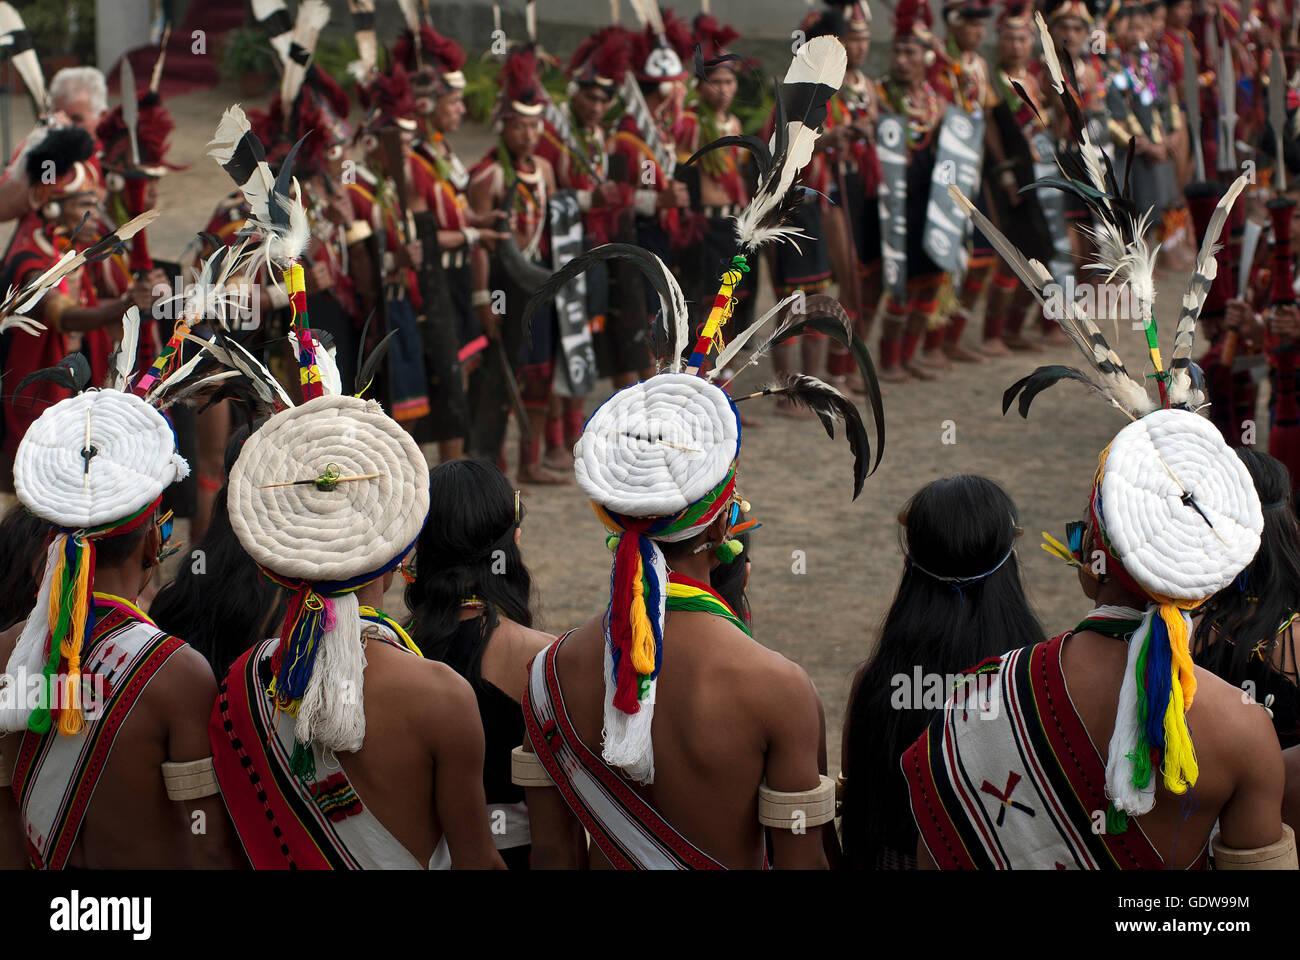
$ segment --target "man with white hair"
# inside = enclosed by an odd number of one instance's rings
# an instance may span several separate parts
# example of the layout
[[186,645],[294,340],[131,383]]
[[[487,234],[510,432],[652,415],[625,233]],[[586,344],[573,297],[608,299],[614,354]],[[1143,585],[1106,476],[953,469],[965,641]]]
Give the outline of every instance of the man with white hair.
[[0,222],[7,222],[18,218],[28,211],[27,194],[29,183],[24,161],[30,148],[43,140],[49,127],[79,127],[94,136],[100,120],[107,109],[107,86],[102,72],[94,67],[70,67],[59,70],[48,88],[53,111],[47,121],[41,122],[24,138],[0,181]]

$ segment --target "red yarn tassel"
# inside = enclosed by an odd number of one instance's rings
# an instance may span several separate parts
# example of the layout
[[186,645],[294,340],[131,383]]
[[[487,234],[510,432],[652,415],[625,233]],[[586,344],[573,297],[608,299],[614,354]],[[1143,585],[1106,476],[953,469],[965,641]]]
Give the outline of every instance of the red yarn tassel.
[[615,554],[612,581],[613,585],[609,615],[609,636],[617,655],[615,705],[622,713],[635,714],[640,710],[638,697],[639,686],[631,655],[632,629],[629,615],[632,601],[639,553],[639,533],[645,529],[646,524],[629,524],[619,541]]

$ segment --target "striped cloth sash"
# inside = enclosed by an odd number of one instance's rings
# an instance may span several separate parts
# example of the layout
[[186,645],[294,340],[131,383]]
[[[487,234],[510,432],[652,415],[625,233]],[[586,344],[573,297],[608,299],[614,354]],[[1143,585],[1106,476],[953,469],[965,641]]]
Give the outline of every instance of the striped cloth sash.
[[691,843],[630,788],[629,784],[581,741],[566,710],[556,671],[555,659],[566,633],[534,658],[530,665],[530,676],[522,706],[528,740],[569,807],[615,869],[726,869]]
[[422,865],[365,807],[336,758],[326,758],[318,744],[312,745],[316,774],[306,783],[289,771],[296,723],[292,716],[276,711],[266,691],[273,673],[271,663],[280,640],[273,637],[239,657],[220,686],[209,727],[215,771],[224,801],[253,869],[422,869]]
[[56,724],[42,736],[28,731],[21,738],[12,786],[24,826],[32,865],[39,869],[64,869],[78,836],[99,779],[105,770],[117,735],[151,679],[184,642],[159,630],[155,625],[137,618],[132,610],[117,604],[96,603],[97,618],[82,665],[82,675],[104,686],[93,712],[87,710],[85,728],[75,736],[59,735]]
[[[939,869],[1056,869],[1061,870],[1166,869],[1165,862],[1134,819],[1121,834],[1106,829],[1105,765],[1070,699],[1059,660],[1066,633],[1046,642],[1002,654],[995,667],[966,677],[925,732],[904,754],[900,763],[909,788],[913,816],[926,847]],[[1205,868],[1206,854],[1204,847],[1189,868]]]

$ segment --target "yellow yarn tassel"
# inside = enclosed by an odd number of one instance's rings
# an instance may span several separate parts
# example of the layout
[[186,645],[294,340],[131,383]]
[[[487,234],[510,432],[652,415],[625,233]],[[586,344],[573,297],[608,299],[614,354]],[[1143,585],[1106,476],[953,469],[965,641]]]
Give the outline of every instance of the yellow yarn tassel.
[[91,595],[89,547],[82,543],[78,548],[80,553],[68,632],[59,651],[68,661],[67,675],[64,684],[64,697],[60,711],[59,732],[67,736],[77,735],[85,726],[78,688],[81,676],[80,663]]
[[1182,695],[1184,699],[1184,710],[1191,707],[1197,687],[1193,661],[1189,649],[1189,635],[1187,621],[1181,609],[1171,604],[1161,604],[1158,612],[1165,624],[1168,633],[1172,656],[1172,669],[1181,684]]
[[52,634],[57,625],[58,617],[62,602],[62,587],[66,564],[65,558],[66,542],[66,535],[61,535],[56,539],[57,549],[57,560],[52,574],[48,613],[48,619],[49,629]]
[[1162,764],[1162,770],[1165,787],[1172,793],[1180,795],[1186,792],[1187,786],[1195,786],[1199,773],[1194,750],[1184,716],[1185,708],[1184,695],[1179,675],[1176,671],[1171,678],[1171,693],[1164,719],[1165,747]]
[[644,568],[642,559],[638,553],[637,562],[637,569],[633,583],[633,597],[629,617],[632,630],[632,665],[639,675],[651,675],[654,671],[656,649],[654,635],[645,605],[643,576]]

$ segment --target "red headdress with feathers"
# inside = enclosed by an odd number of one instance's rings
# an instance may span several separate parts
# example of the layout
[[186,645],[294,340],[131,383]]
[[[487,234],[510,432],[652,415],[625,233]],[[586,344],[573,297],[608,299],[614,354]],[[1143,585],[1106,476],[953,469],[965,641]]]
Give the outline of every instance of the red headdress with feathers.
[[895,13],[894,43],[917,43],[928,46],[933,40],[933,15],[928,0],[899,0]]
[[274,165],[281,161],[298,140],[308,134],[295,159],[295,172],[304,175],[324,171],[327,152],[338,150],[352,138],[352,130],[345,120],[350,108],[350,102],[346,94],[325,71],[313,67],[295,104],[294,115],[286,117],[281,97],[277,94],[272,100],[267,110],[249,110],[248,117],[254,133],[264,145],[269,163]]
[[400,63],[393,62],[388,71],[376,73],[370,83],[357,86],[358,100],[367,113],[364,129],[373,130],[395,124],[406,129],[415,129],[415,122],[412,118],[418,110],[409,75]]
[[404,30],[393,45],[393,57],[412,77],[412,83],[418,94],[437,96],[463,89],[466,84],[462,69],[467,57],[460,45],[454,40],[439,33],[430,24],[420,24],[420,52],[417,58],[413,34],[410,29]]
[[1034,3],[1023,0],[1009,0],[1003,3],[998,15],[996,23],[997,28],[1013,27],[1021,29],[1031,29],[1033,25]]
[[515,116],[532,117],[539,116],[544,108],[545,96],[540,75],[541,64],[534,47],[530,44],[514,48],[507,56],[498,77],[500,89],[494,120]]
[[[135,173],[155,178],[162,176],[169,170],[176,170],[185,168],[168,162],[166,158],[170,146],[169,139],[175,128],[174,121],[156,93],[148,93],[138,101],[138,121],[136,135],[139,151],[140,167]],[[102,146],[100,157],[103,169],[107,172],[124,175],[132,165],[129,134],[120,104],[102,117],[94,133]]]
[[663,44],[653,28],[648,26],[632,36],[632,55],[637,79],[643,82],[672,81],[684,79],[688,74],[683,64],[691,59],[693,43],[689,27],[669,10],[665,10],[662,15],[664,28]]
[[598,86],[612,95],[622,82],[625,74],[631,66],[632,33],[625,28],[618,26],[608,26],[587,37],[578,47],[571,60],[567,73],[570,79],[579,86]]
[[[698,45],[701,50],[701,55],[706,62],[729,52],[727,46],[740,37],[739,32],[729,25],[724,24],[710,14],[700,14],[695,19],[693,24],[692,47]],[[718,65],[732,69],[735,61]]]

